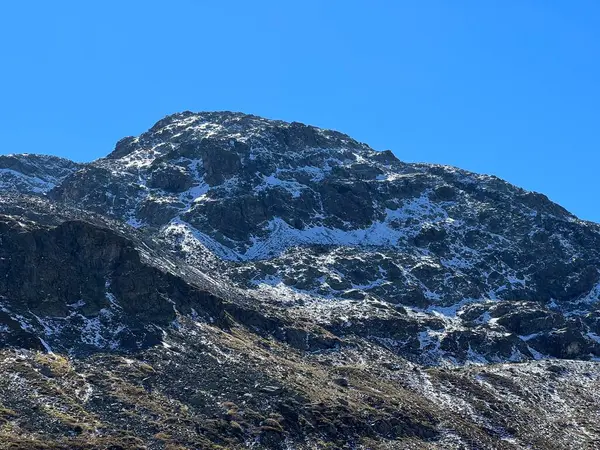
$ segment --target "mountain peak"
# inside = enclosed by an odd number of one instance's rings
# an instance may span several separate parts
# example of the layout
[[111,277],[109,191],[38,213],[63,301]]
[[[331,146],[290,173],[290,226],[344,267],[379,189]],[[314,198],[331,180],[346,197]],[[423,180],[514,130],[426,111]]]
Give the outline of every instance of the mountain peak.
[[359,143],[345,134],[296,122],[268,119],[253,115],[227,111],[194,113],[187,111],[166,116],[139,137],[129,137],[121,140],[107,159],[123,158],[139,150],[152,148],[162,144],[172,144],[176,146],[199,142],[206,138],[216,141],[232,141],[245,144],[251,147],[267,149],[273,151],[296,150],[302,147],[323,149],[330,148],[350,147],[356,149],[368,149],[368,146]]

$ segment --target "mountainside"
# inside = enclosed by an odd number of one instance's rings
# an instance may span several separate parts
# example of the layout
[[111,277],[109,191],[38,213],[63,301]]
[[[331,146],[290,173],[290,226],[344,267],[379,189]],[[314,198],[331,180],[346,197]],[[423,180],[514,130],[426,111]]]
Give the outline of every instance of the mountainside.
[[46,193],[62,182],[64,178],[71,174],[78,169],[80,165],[69,160],[53,156],[29,154],[24,154],[20,155],[0,155],[0,188],[2,192],[33,193]]
[[582,222],[540,194],[524,191],[494,177],[477,175],[449,167],[399,162],[391,152],[377,152],[341,133],[232,113],[182,113],[163,119],[140,137],[123,139],[108,157],[93,163],[67,177],[49,197],[123,220],[160,237],[193,266],[226,274],[229,279],[263,297],[285,302],[285,309],[342,333],[363,334],[425,363],[532,359],[537,355],[587,358],[599,355],[599,325],[591,311],[600,294],[600,229],[598,225]]
[[0,386],[0,448],[39,448],[49,435],[56,448],[243,448],[576,448],[600,446],[597,393],[600,351],[600,225],[580,220],[541,194],[526,191],[499,179],[446,166],[402,163],[391,151],[377,151],[338,132],[231,112],[184,113],[166,117],[140,136],[121,139],[109,156],[85,165],[40,155],[0,155],[0,309],[0,346],[4,348]]

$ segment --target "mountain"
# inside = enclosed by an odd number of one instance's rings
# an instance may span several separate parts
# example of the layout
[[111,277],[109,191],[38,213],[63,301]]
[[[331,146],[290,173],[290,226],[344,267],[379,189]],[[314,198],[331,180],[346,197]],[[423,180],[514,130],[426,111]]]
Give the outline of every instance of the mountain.
[[440,165],[403,163],[390,151],[377,151],[339,132],[232,112],[182,113],[167,116],[142,135],[121,139],[109,156],[85,165],[39,155],[0,156],[0,273],[0,343],[4,376],[0,384],[0,444],[10,448],[39,448],[49,437],[55,448],[338,448],[574,448],[600,446],[600,429],[592,418],[597,413],[600,346],[600,225],[580,220],[541,194],[526,191],[497,178]]

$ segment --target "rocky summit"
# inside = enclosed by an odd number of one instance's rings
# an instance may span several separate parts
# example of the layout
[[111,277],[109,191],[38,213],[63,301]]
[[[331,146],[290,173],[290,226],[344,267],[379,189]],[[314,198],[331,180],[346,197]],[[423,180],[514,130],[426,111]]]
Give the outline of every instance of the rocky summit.
[[444,165],[403,163],[390,151],[377,151],[339,132],[232,112],[182,113],[165,117],[140,136],[121,139],[106,157],[85,165],[50,156],[23,154],[0,157],[0,448],[37,449],[592,449],[600,447],[600,225],[579,219],[541,194],[526,191],[493,176],[480,175]]

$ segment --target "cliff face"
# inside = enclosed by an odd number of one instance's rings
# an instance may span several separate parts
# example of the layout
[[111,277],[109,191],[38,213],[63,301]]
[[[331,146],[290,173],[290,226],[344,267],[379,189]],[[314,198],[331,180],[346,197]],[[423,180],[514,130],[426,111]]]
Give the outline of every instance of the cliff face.
[[[577,218],[542,195],[525,191],[496,178],[445,166],[401,163],[390,151],[379,152],[338,132],[235,113],[185,113],[166,117],[141,136],[122,139],[107,157],[83,166],[56,158],[25,154],[0,158],[0,274],[0,335],[6,379],[0,383],[8,416],[0,421],[13,430],[1,439],[21,445],[49,432],[59,447],[121,445],[113,448],[243,446],[323,448],[327,442],[358,448],[466,447],[481,448],[567,448],[577,441],[584,448],[598,441],[598,428],[588,420],[595,407],[600,347],[600,226]],[[74,436],[67,440],[60,438],[67,430]]]

